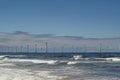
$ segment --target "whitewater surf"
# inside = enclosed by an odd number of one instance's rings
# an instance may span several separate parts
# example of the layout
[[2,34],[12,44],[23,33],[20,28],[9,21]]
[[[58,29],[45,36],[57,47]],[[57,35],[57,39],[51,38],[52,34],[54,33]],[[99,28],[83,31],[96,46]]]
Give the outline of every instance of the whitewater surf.
[[58,54],[55,56],[47,56],[47,53],[45,56],[35,55],[32,56],[28,54],[20,55],[12,55],[6,54],[8,55],[1,55],[0,58],[0,80],[119,80],[120,78],[120,58],[118,57],[108,57],[104,58],[100,57],[84,57],[80,55],[66,56],[57,56]]

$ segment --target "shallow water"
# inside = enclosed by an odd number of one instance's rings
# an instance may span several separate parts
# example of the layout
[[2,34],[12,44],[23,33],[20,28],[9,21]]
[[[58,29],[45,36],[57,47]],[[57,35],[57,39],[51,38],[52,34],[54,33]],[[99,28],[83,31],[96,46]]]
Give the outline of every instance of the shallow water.
[[[75,60],[74,58],[68,57],[70,58],[60,57],[48,57],[44,58],[40,56],[41,57],[35,56],[32,57],[34,58],[28,57],[27,57],[24,55],[7,55],[2,55],[0,58],[0,80],[120,80],[120,61],[113,61],[110,59],[108,59],[102,58],[98,60],[98,59],[79,58],[81,59]],[[38,57],[36,58],[34,57]],[[117,59],[119,59],[118,57]]]

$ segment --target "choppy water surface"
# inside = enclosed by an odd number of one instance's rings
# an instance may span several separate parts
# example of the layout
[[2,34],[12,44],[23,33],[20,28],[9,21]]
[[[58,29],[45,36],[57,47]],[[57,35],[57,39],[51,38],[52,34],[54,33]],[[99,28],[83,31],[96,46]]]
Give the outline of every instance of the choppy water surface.
[[83,59],[81,55],[71,56],[73,57],[57,56],[50,56],[48,57],[47,55],[43,56],[37,55],[3,55],[3,53],[0,57],[0,80],[120,80],[120,59],[119,57],[103,58],[84,58]]

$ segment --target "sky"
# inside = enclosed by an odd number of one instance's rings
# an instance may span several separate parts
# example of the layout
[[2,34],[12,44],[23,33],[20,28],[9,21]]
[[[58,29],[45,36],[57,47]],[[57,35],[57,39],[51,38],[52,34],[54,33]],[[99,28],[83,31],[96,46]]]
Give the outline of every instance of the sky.
[[33,34],[52,34],[60,36],[81,36],[89,38],[111,38],[120,37],[120,0],[0,0],[0,32],[4,32],[11,33],[15,31],[22,31],[27,32]]

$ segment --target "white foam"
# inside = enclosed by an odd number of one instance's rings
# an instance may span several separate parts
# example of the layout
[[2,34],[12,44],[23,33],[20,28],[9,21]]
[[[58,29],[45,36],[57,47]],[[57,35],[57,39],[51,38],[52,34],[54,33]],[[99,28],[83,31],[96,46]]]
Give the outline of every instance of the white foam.
[[0,68],[0,80],[56,80],[59,78],[57,76],[51,75],[50,76],[50,72],[46,71],[36,71],[38,72],[34,71],[26,70],[12,69]]
[[1,57],[0,55],[0,60],[4,60],[2,59],[9,57],[6,55],[2,55]]
[[16,66],[14,64],[10,63],[0,63],[0,67],[3,66]]
[[6,57],[4,56],[0,56],[0,58]]
[[71,61],[67,63],[68,65],[77,64],[79,62]]
[[73,56],[74,61],[75,60],[78,60],[82,58],[82,55],[77,55]]
[[27,62],[38,63],[42,63],[53,64],[57,64],[59,62],[56,60],[45,60],[33,59],[13,59],[5,58],[1,61],[12,62]]
[[57,62],[57,60],[19,60],[22,61],[27,61],[35,63],[43,63],[52,64],[56,64]]
[[118,57],[113,57],[109,58],[91,58],[87,60],[101,61],[120,61],[120,58]]
[[115,57],[111,58],[106,58],[107,60],[114,61],[120,61],[120,57]]
[[83,58],[80,56],[73,56],[74,61],[75,60],[79,60],[92,61],[120,61],[120,57],[116,57],[108,58]]

